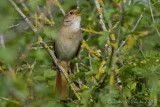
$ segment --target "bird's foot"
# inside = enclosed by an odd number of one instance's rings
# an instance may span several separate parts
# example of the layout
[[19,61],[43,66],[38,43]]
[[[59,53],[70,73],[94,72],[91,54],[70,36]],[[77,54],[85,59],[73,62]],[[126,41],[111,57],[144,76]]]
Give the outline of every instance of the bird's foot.
[[57,62],[60,66],[61,64],[61,60],[59,59],[57,59]]

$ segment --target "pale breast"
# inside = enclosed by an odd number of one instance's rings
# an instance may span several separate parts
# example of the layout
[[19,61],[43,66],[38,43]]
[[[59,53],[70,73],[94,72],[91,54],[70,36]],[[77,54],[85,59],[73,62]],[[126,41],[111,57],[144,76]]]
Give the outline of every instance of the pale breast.
[[82,34],[80,33],[75,33],[77,34],[72,34],[71,36],[71,34],[68,36],[62,36],[62,33],[61,35],[56,42],[55,50],[56,52],[57,57],[61,60],[65,60],[68,61],[72,59],[76,54],[78,50],[80,44],[82,40]]

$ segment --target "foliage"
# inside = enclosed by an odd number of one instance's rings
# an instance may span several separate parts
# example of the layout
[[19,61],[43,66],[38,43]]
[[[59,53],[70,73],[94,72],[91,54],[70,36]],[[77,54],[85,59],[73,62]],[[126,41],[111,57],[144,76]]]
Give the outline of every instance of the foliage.
[[[38,30],[38,33],[36,34],[31,30],[24,20],[18,13],[8,0],[0,0],[0,24],[1,22],[0,31],[0,106],[5,107],[11,107],[9,106],[18,107],[23,106],[27,107],[40,106],[45,107],[62,106],[85,106],[83,107],[94,106],[98,107],[103,106],[160,106],[160,26],[160,15],[159,10],[160,0],[97,0],[101,8],[97,9],[94,0],[58,0],[14,0],[20,9],[29,19],[33,23],[33,27]],[[74,69],[75,71],[72,77],[68,77],[70,84],[74,83],[75,87],[71,85],[69,88],[69,96],[63,101],[56,99],[55,96],[54,85],[56,73],[52,59],[40,42],[38,38],[38,34],[42,37],[49,47],[51,49],[53,49],[52,43],[57,37],[56,32],[63,19],[63,15],[59,8],[62,8],[66,11],[77,7],[77,1],[78,1],[83,14],[81,24],[84,39],[80,55],[81,60],[75,58],[70,62],[79,64]],[[122,42],[126,39],[129,34],[130,36],[117,54],[116,51],[120,46]],[[106,29],[102,29],[102,23],[99,17],[103,13],[103,18]],[[136,24],[139,19],[141,21],[136,25]],[[142,19],[139,18],[142,14]],[[76,86],[77,91],[74,91]]]

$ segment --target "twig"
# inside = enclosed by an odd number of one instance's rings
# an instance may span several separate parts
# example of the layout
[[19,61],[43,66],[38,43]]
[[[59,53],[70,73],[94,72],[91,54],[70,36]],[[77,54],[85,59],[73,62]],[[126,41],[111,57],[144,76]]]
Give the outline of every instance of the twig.
[[159,31],[155,26],[155,22],[152,9],[150,0],[148,0],[150,8],[152,18],[154,26],[154,27],[156,30],[160,38],[160,32]]
[[[124,45],[127,41],[131,35],[132,34],[129,34],[126,39],[122,42],[120,46],[116,51],[117,54]],[[143,16],[143,14],[145,10],[145,7],[144,10],[141,14],[137,22],[136,23],[136,24],[132,30],[131,33],[134,31],[139,23]]]
[[[119,28],[116,40],[116,44],[118,45],[119,44],[119,40],[121,33],[121,22],[123,17],[122,16],[122,12],[124,12],[123,0],[119,5],[119,15],[120,13],[119,19],[120,21]],[[119,92],[120,93],[122,89],[121,81],[118,75],[116,76],[118,88]],[[114,59],[113,64],[115,64],[114,67],[114,71],[116,68],[116,62],[117,62],[114,58],[113,61]],[[114,52],[115,56],[113,57],[117,57],[116,50],[114,51],[115,53]]]
[[[92,63],[91,59],[89,59],[90,68],[92,71]],[[91,58],[91,55],[89,51],[88,57]]]
[[9,25],[8,29],[11,29],[20,25],[21,24],[18,24],[10,26]]
[[37,16],[36,11],[34,16],[35,18],[35,24],[36,30],[38,26],[37,23]]
[[52,13],[50,7],[51,9],[51,0],[48,0],[47,3],[48,9],[49,7],[48,12],[49,16],[51,20],[52,22],[53,20],[53,18]]
[[128,3],[129,7],[131,5],[132,1],[133,0],[130,0]]
[[104,61],[106,61],[107,51],[108,53],[108,46],[110,45],[106,44],[105,45],[105,52],[104,57]]
[[4,40],[3,35],[0,35],[0,43],[3,49],[4,48],[5,48]]
[[69,98],[66,98],[69,100],[79,107],[80,107],[80,104],[76,103],[73,99]]
[[61,6],[60,4],[59,7],[64,16],[65,16],[65,12]]
[[155,23],[155,22],[152,9],[150,0],[148,0],[150,8],[152,19],[154,23]]
[[79,9],[79,0],[77,0],[77,9]]
[[121,32],[121,23],[123,18],[122,13],[124,12],[123,9],[124,11],[123,6],[123,2],[122,2],[120,3],[119,4],[119,14],[120,14],[119,18],[120,24],[119,23],[119,28],[116,41],[117,45],[119,44],[119,40]]
[[64,16],[65,16],[65,12],[61,6],[58,0],[52,0],[52,3],[58,7]]
[[112,93],[112,89],[114,81],[114,78],[116,66],[116,49],[117,48],[113,47],[113,54],[112,58],[113,56],[112,69],[110,77],[110,81],[109,79],[110,83],[109,92],[111,94]]
[[24,9],[28,11],[29,11],[28,7],[25,5],[24,0],[19,0],[20,3],[23,8]]
[[9,0],[9,1],[16,10],[22,17],[33,31],[33,32],[37,33],[37,32],[36,28],[35,30],[32,24],[29,20],[22,12],[17,6],[13,0]]
[[[103,19],[103,15],[101,11],[101,13],[99,12],[100,23],[103,30],[106,31],[106,27]],[[100,4],[99,4],[98,0],[94,0],[97,10],[98,10],[102,9],[100,8]]]
[[91,70],[87,65],[86,67],[86,63],[82,60],[79,58],[78,57],[78,61],[80,61],[80,65],[82,66],[89,71]]
[[11,102],[15,104],[19,105],[22,104],[18,101],[9,99],[10,98],[0,97],[0,99]]
[[[5,44],[4,40],[3,35],[0,35],[0,43],[3,49],[4,47],[5,49]],[[7,64],[9,70],[12,76],[15,76],[15,74],[14,70],[11,66],[10,64]]]
[[[80,78],[78,78],[79,85],[80,89],[82,85],[82,80],[81,82]],[[79,70],[78,63],[76,63],[77,71],[79,74]]]
[[117,76],[117,81],[119,93],[121,93],[123,86],[122,88],[122,83],[119,77],[117,75],[116,78]]
[[92,33],[100,35],[102,35],[102,32],[99,32],[91,29],[87,29],[81,28],[81,31],[88,32],[88,33]]

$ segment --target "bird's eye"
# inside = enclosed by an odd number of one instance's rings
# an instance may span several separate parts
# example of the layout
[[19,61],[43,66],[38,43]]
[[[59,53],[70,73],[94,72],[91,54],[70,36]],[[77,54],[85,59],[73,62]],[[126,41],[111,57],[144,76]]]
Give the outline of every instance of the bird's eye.
[[74,14],[72,13],[74,12],[70,12],[70,15]]

